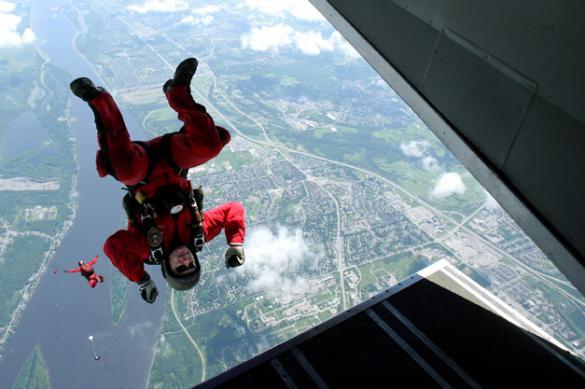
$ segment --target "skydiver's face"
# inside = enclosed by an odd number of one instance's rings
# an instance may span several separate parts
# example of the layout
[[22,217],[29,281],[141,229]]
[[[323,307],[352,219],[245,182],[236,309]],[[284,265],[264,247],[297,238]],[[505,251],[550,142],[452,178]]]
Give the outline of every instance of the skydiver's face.
[[172,272],[178,275],[190,274],[196,271],[195,264],[195,260],[193,255],[189,249],[186,246],[182,245],[176,248],[170,253],[169,258],[169,266]]

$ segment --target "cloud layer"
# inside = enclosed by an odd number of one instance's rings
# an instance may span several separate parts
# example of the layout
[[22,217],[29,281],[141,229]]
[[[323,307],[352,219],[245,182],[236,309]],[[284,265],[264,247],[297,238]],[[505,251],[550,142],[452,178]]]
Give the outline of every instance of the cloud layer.
[[459,174],[454,172],[450,172],[442,175],[439,179],[432,191],[431,194],[432,197],[441,198],[445,198],[455,194],[461,195],[465,192],[466,188]]
[[200,15],[207,15],[219,12],[221,9],[221,7],[216,5],[205,5],[207,6],[200,7],[193,10],[192,13]]
[[245,247],[247,260],[241,271],[250,280],[246,287],[253,292],[265,292],[269,298],[288,298],[308,293],[311,285],[310,280],[302,274],[316,267],[319,258],[323,256],[323,250],[305,242],[302,231],[298,229],[291,231],[284,227],[278,227],[276,233],[266,227],[259,227],[254,229],[248,234]]
[[211,15],[204,15],[200,17],[192,16],[194,15],[189,15],[180,20],[179,24],[198,25],[210,26],[214,19],[215,18]]
[[346,57],[353,58],[358,58],[359,54],[353,48],[338,32],[333,32],[329,38],[323,37],[322,32],[313,30],[306,32],[295,31],[291,26],[283,23],[270,26],[254,27],[249,33],[242,36],[241,42],[242,48],[257,51],[270,51],[277,52],[283,49],[294,48],[298,50],[304,54],[314,56],[322,53],[335,51],[343,53]]
[[26,28],[19,34],[18,27],[23,19],[19,16],[12,14],[16,7],[12,2],[0,2],[0,48],[19,47],[26,44],[32,43],[35,39],[35,34],[30,28]]
[[281,0],[245,0],[244,4],[254,12],[261,12],[265,14],[282,17],[289,15],[301,20],[308,21],[324,21],[325,19],[317,9],[307,0],[289,0],[285,1]]
[[243,36],[241,40],[242,48],[250,49],[254,51],[279,51],[279,49],[289,46],[293,41],[294,31],[292,27],[281,23],[273,26],[257,28],[259,27],[252,28],[251,32]]
[[139,13],[158,12],[170,12],[183,11],[188,9],[189,5],[188,1],[184,0],[146,0],[141,4],[134,4],[127,7],[128,10]]
[[200,7],[196,8],[191,11],[191,15],[186,16],[180,20],[179,24],[197,25],[201,25],[208,26],[214,21],[214,14],[221,11],[222,7],[215,5],[207,5]]

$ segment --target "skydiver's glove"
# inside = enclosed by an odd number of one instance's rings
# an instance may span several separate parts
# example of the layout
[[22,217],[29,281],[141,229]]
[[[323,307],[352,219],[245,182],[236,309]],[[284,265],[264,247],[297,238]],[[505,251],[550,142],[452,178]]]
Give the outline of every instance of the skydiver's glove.
[[150,304],[154,303],[158,295],[158,291],[155,282],[150,277],[147,272],[144,277],[138,282],[139,286],[139,291],[143,300]]
[[225,256],[225,263],[227,268],[231,268],[241,266],[245,261],[245,254],[243,249],[242,244],[231,244],[226,251]]

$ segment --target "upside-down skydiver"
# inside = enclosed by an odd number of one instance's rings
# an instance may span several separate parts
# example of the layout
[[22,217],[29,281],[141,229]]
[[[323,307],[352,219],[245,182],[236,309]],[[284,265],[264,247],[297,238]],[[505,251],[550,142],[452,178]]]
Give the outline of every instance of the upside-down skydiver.
[[119,230],[108,238],[104,246],[104,251],[111,261],[129,280],[137,283],[142,298],[149,303],[153,303],[158,295],[157,287],[143,265],[160,265],[164,277],[169,286],[177,290],[187,290],[193,288],[200,279],[201,269],[197,254],[205,242],[212,241],[224,228],[228,247],[225,253],[225,267],[241,266],[245,260],[243,246],[245,234],[244,209],[240,202],[229,202],[208,211],[202,212],[203,192],[199,189],[193,190],[191,183],[187,178],[187,169],[203,164],[216,156],[231,139],[230,134],[226,129],[216,125],[204,106],[195,102],[191,94],[190,84],[199,63],[195,58],[188,58],[178,65],[172,78],[163,85],[163,91],[171,108],[175,110],[183,124],[179,131],[154,138],[145,142],[132,142],[118,107],[110,94],[87,78],[79,78],[73,81],[70,86],[73,93],[88,103],[94,113],[98,134],[97,170],[101,178],[110,175],[125,185],[128,191],[123,203],[128,217],[127,229]]

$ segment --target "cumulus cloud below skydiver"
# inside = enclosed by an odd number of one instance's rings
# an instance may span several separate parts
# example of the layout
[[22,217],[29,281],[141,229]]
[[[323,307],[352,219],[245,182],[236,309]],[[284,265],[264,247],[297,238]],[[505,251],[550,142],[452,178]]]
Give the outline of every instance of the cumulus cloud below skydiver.
[[311,273],[317,270],[319,261],[325,258],[325,250],[322,245],[308,241],[301,229],[292,229],[282,226],[257,226],[249,231],[247,237],[247,265],[236,272],[237,277],[244,279],[246,283],[246,289],[252,292],[264,292],[270,298],[276,298],[285,299],[309,293],[313,285],[311,278]]

